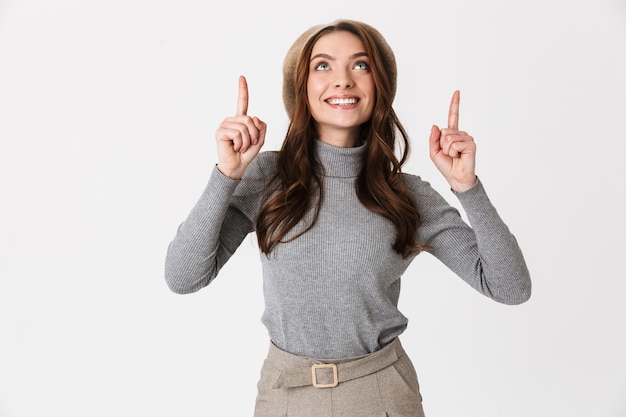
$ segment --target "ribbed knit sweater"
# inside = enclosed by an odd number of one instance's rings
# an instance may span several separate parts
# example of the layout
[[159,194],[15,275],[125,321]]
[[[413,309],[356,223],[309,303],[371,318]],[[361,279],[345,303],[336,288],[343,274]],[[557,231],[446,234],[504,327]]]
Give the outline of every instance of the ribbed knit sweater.
[[[269,256],[261,255],[265,308],[262,319],[274,344],[291,353],[317,358],[341,358],[367,354],[380,349],[402,333],[409,321],[398,309],[401,277],[417,254],[404,258],[391,248],[396,234],[394,225],[387,219],[366,209],[357,199],[355,183],[366,147],[338,148],[317,140],[317,157],[323,167],[323,201],[318,218],[313,228],[291,242],[278,244]],[[530,298],[531,282],[523,255],[516,241],[490,201],[480,180],[471,190],[456,194],[470,223],[464,222],[459,212],[426,182],[416,175],[402,174],[414,197],[415,204],[423,220],[415,240],[433,247],[428,251],[479,292],[501,303],[518,304]],[[261,207],[264,190],[276,169],[277,152],[262,152],[252,162],[241,180],[230,179],[214,168],[207,186],[168,247],[165,265],[165,278],[171,290],[177,293],[190,293],[200,290],[211,282],[248,234],[254,231],[256,217]],[[311,220],[312,212],[290,234],[296,233]]]

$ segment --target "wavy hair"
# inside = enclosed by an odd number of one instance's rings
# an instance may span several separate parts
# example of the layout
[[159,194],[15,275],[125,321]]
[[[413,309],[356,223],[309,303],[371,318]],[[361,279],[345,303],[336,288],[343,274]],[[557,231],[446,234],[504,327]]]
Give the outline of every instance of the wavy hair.
[[[309,61],[314,44],[322,35],[335,31],[348,31],[360,38],[370,59],[370,69],[375,87],[375,105],[370,120],[361,126],[361,136],[366,145],[366,153],[363,158],[361,170],[355,183],[355,188],[359,201],[368,209],[387,218],[395,225],[396,235],[393,250],[405,257],[428,246],[415,242],[416,232],[421,223],[420,216],[410,197],[411,192],[402,180],[401,167],[406,162],[410,148],[407,132],[400,122],[392,107],[392,97],[391,84],[384,67],[380,51],[368,31],[357,23],[343,21],[323,28],[310,38],[304,46],[298,62],[295,83],[295,106],[285,139],[278,153],[277,171],[256,221],[257,238],[261,251],[268,256],[277,244],[294,240],[312,228],[316,222],[323,199],[321,168],[315,156],[316,127],[307,102],[307,81],[309,73]],[[294,227],[299,224],[312,208],[313,214],[312,220],[302,229],[287,236]],[[396,147],[401,155],[396,156]]]

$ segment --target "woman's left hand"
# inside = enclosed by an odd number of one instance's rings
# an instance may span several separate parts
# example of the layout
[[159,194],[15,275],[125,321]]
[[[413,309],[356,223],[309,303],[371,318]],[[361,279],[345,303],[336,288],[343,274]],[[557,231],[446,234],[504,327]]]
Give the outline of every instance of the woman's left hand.
[[444,176],[452,188],[456,192],[463,192],[468,190],[476,184],[477,180],[475,172],[475,164],[476,146],[473,138],[466,132],[458,130],[460,93],[457,89],[453,94],[450,106],[448,118],[448,128],[440,129],[434,124],[431,130],[430,141],[430,158],[438,169]]

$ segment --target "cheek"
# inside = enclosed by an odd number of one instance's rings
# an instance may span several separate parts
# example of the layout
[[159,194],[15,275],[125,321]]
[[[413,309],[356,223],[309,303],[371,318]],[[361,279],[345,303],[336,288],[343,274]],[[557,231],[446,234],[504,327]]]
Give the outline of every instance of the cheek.
[[375,95],[375,87],[373,79],[370,75],[369,77],[365,78],[364,81],[364,87],[363,87],[366,92],[367,95],[373,99],[374,99]]
[[314,78],[309,77],[309,78],[307,82],[307,95],[309,100],[311,100],[320,95],[321,90],[322,90],[320,82]]
[[366,93],[369,98],[369,103],[368,107],[370,112],[373,112],[373,109],[375,105],[376,98],[376,94],[375,87],[372,79],[367,83],[365,88],[367,89]]

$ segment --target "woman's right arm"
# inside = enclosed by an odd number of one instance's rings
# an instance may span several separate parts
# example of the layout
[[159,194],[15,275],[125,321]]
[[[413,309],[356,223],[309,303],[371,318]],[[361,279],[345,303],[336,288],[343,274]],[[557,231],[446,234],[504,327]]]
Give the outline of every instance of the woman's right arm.
[[167,250],[165,265],[165,278],[169,287],[173,292],[181,294],[196,292],[210,283],[244,239],[253,229],[252,221],[240,211],[229,204],[239,181],[228,178],[215,168],[204,191],[184,222],[179,227]]
[[[244,213],[231,203],[236,189],[243,183],[241,179],[248,166],[258,154],[264,143],[266,126],[259,118],[247,116],[248,90],[245,78],[242,75],[239,79],[239,93],[236,116],[225,118],[216,131],[218,162],[204,191],[184,222],[180,225],[174,238],[168,247],[165,265],[165,279],[170,289],[174,292],[183,294],[197,291],[207,285],[216,277],[218,272],[253,228],[250,212]],[[246,200],[246,186],[243,185],[241,199]],[[258,196],[251,196],[252,202],[258,201]]]

